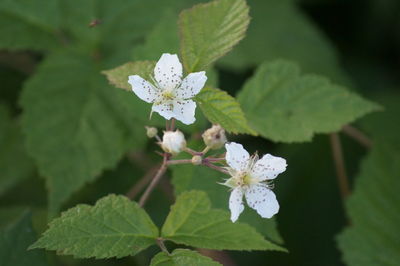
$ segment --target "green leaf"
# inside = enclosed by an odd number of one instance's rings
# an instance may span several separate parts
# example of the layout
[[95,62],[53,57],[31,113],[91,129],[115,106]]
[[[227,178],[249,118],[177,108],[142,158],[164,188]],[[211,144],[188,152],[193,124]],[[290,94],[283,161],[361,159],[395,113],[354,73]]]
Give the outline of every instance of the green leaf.
[[2,36],[0,43],[0,49],[8,49],[12,50],[25,49],[32,49],[39,50],[51,48],[57,45],[56,34],[57,28],[59,24],[59,18],[58,1],[54,1],[38,0],[34,1],[26,0],[2,0],[0,3],[0,26],[0,36]]
[[297,7],[299,1],[259,0],[249,1],[251,21],[245,38],[232,52],[220,60],[221,65],[225,68],[241,71],[254,67],[263,62],[282,58],[297,62],[305,72],[315,73],[325,75],[331,78],[336,82],[347,82],[347,77],[340,67],[337,57],[337,51],[325,34],[307,16],[301,9]]
[[135,62],[129,62],[113,69],[102,71],[102,72],[107,78],[111,84],[117,87],[128,91],[132,91],[131,85],[129,85],[128,80],[129,75],[138,75],[145,79],[150,80],[150,76],[152,76],[155,65],[155,61],[137,61]]
[[196,266],[194,265],[209,266],[217,266],[222,264],[216,262],[209,258],[201,255],[197,252],[185,249],[176,249],[169,255],[164,252],[159,252],[151,261],[151,266],[187,266],[191,265]]
[[72,255],[77,258],[88,258],[92,257],[99,258],[122,257],[136,254],[141,251],[154,244],[158,234],[158,229],[144,210],[140,208],[136,202],[133,202],[124,196],[110,195],[99,200],[93,207],[88,205],[79,205],[63,213],[60,217],[55,219],[50,223],[49,228],[38,241],[31,246],[30,249],[39,248],[44,248],[48,250],[56,250],[60,253],[66,255]]
[[32,227],[31,216],[30,212],[24,212],[16,221],[0,231],[0,265],[5,266],[43,266],[47,265],[45,254],[41,251],[27,251],[28,246],[37,238]]
[[315,133],[330,133],[340,130],[343,125],[350,123],[371,112],[379,110],[380,106],[363,98],[352,92],[334,84],[325,78],[313,74],[302,75],[296,64],[285,61],[276,61],[271,63],[265,63],[260,66],[255,74],[244,86],[244,87],[237,97],[249,121],[250,126],[263,136],[277,142],[295,142],[310,141]]
[[[206,167],[194,167],[191,165],[180,165],[172,167],[172,182],[174,186],[174,190],[176,197],[188,190],[200,190],[206,192],[210,200],[213,208],[227,209],[229,200],[230,193],[228,188],[217,183],[219,182],[223,182],[226,177],[221,173]],[[244,212],[240,216],[239,222],[248,224],[264,235],[267,239],[279,244],[284,243],[277,229],[276,218],[268,219],[263,219],[253,210],[249,208],[245,208]]]
[[179,21],[181,41],[181,53],[184,67],[188,73],[206,69],[206,67],[231,50],[233,46],[237,44],[244,36],[249,23],[248,7],[244,0],[216,0],[209,3],[197,5],[190,9],[183,11],[180,15]]
[[108,87],[105,79],[100,73],[101,66],[95,65],[91,58],[68,51],[50,55],[40,66],[35,74],[25,85],[21,100],[21,104],[24,110],[22,123],[26,138],[28,151],[36,161],[41,175],[45,177],[49,193],[49,208],[50,214],[54,214],[69,197],[86,183],[93,180],[101,174],[103,170],[114,167],[124,153],[128,150],[142,147],[145,143],[145,136],[143,126],[136,117],[143,117],[143,112],[136,103],[139,102],[132,93]]
[[31,175],[34,170],[34,166],[31,160],[27,156],[23,142],[23,137],[17,124],[11,118],[8,108],[4,105],[0,105],[0,181],[0,196],[10,188]]
[[196,102],[198,103],[205,116],[207,117],[209,121],[215,124],[220,124],[227,131],[231,133],[245,133],[249,134],[256,135],[256,132],[249,127],[245,116],[238,102],[234,98],[224,91],[217,89],[207,87],[202,89],[200,93],[195,97]]
[[399,192],[400,184],[400,149],[382,142],[376,142],[371,152],[363,162],[361,168],[360,174],[357,178],[354,191],[346,203],[347,211],[351,221],[351,226],[346,229],[339,235],[338,240],[339,247],[343,253],[344,260],[349,266],[358,265],[398,265],[400,258],[400,236],[398,233],[398,226],[400,223],[400,196]]
[[204,248],[220,250],[224,249],[233,250],[277,250],[284,251],[285,249],[273,244],[265,239],[249,225],[238,223],[232,223],[229,218],[229,212],[215,209],[211,209],[211,204],[205,192],[198,191],[184,192],[178,197],[175,204],[171,207],[171,211],[168,216],[163,226],[161,235],[165,239],[170,240],[179,244],[184,244],[200,248]]

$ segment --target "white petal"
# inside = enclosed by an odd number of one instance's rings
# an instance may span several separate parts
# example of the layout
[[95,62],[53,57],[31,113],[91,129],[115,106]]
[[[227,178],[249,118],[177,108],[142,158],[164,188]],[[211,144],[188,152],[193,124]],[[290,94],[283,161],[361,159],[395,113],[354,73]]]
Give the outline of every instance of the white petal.
[[200,92],[200,91],[204,86],[207,79],[206,74],[205,76],[205,71],[200,71],[202,72],[191,73],[183,80],[179,88],[176,89],[175,92],[176,97],[183,99],[188,99],[192,98]]
[[280,157],[276,157],[269,154],[265,154],[261,159],[256,162],[251,171],[251,176],[258,179],[258,181],[262,181],[267,180],[274,179],[278,176],[277,175],[285,171],[287,166],[286,160]]
[[194,123],[195,121],[195,114],[196,104],[194,101],[190,100],[179,100],[174,102],[173,112],[175,118],[183,123],[188,125]]
[[165,89],[172,89],[176,87],[181,83],[182,79],[182,65],[179,60],[176,54],[164,53],[159,60],[156,65],[154,71],[154,76],[156,81],[160,86],[160,88]]
[[226,156],[226,160],[228,165],[232,168],[238,171],[243,171],[247,167],[249,159],[249,153],[244,149],[242,145],[234,142],[233,142],[225,144],[226,151],[227,149]]
[[167,120],[168,120],[175,116],[173,110],[173,103],[170,101],[166,101],[168,102],[155,103],[152,107],[152,111],[159,113],[162,116]]
[[132,75],[130,76],[129,77],[128,82],[132,87],[133,92],[141,99],[149,103],[153,102],[157,97],[159,94],[159,90],[156,88],[150,83],[139,76],[137,75]]
[[229,208],[231,212],[231,221],[234,222],[238,219],[239,215],[241,214],[244,209],[243,200],[243,192],[241,188],[239,187],[238,187],[231,191],[229,202]]
[[251,208],[255,209],[260,216],[264,218],[270,218],[274,215],[279,211],[279,205],[275,195],[269,188],[262,184],[253,184],[245,191],[245,195],[247,203]]

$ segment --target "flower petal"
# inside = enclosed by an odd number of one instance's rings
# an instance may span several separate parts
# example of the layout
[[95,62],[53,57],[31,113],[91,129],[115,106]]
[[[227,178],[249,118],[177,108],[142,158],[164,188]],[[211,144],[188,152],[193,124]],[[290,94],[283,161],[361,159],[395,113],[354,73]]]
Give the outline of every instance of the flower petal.
[[241,188],[239,187],[238,187],[231,191],[229,202],[229,208],[231,212],[231,221],[234,222],[238,219],[239,215],[241,214],[244,209],[243,198],[243,192]]
[[243,171],[247,167],[249,159],[249,153],[244,149],[242,145],[234,142],[233,142],[225,144],[226,151],[227,149],[226,156],[226,160],[228,165],[232,168],[238,171]]
[[173,112],[176,119],[187,125],[191,124],[195,122],[195,114],[196,104],[194,101],[190,100],[179,100],[174,102]]
[[174,112],[173,111],[173,103],[170,101],[166,101],[168,102],[161,102],[153,104],[152,109],[152,111],[159,113],[162,116],[167,120],[168,120],[175,116]]
[[180,86],[180,87],[175,90],[175,94],[177,98],[185,99],[189,99],[192,98],[199,93],[202,88],[204,87],[205,83],[207,80],[207,76],[205,75],[205,71],[200,71],[202,72],[191,73],[183,80]]
[[274,215],[279,212],[279,205],[275,195],[269,188],[262,184],[253,184],[245,191],[245,195],[247,203],[251,208],[255,209],[260,216],[264,218],[270,218]]
[[261,181],[267,180],[274,179],[278,176],[277,175],[285,171],[287,166],[286,160],[280,157],[276,157],[269,154],[265,154],[261,159],[256,162],[251,171],[251,176],[254,178],[258,179],[259,183]]
[[179,60],[177,55],[175,54],[164,53],[159,60],[156,65],[154,71],[154,76],[156,81],[159,85],[161,89],[172,89],[176,87],[181,83],[182,79],[182,65]]
[[132,87],[132,91],[141,99],[149,103],[153,102],[157,98],[159,94],[159,90],[156,88],[150,83],[139,76],[137,75],[132,75],[130,76],[129,77],[128,82]]

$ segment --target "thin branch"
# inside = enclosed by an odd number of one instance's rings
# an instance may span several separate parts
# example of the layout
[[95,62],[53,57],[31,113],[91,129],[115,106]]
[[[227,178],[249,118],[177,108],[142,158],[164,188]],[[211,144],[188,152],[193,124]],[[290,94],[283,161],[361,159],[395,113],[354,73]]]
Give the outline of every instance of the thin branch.
[[149,196],[156,186],[166,171],[167,169],[167,163],[169,155],[165,153],[163,157],[163,162],[158,170],[156,174],[153,178],[150,184],[146,189],[139,201],[139,206],[142,207],[143,207],[147,200]]
[[159,237],[159,238],[156,239],[157,244],[163,252],[167,253],[169,256],[170,254],[164,243],[164,239]]
[[203,155],[202,152],[199,152],[189,148],[190,147],[185,147],[184,150],[186,152],[194,156],[195,155],[203,156],[201,155]]
[[345,164],[343,154],[342,148],[340,140],[338,133],[333,133],[331,134],[330,135],[330,141],[337,175],[338,183],[341,195],[343,201],[350,195],[350,191],[349,187],[348,178],[346,172]]
[[202,165],[203,165],[210,168],[218,171],[225,174],[229,174],[229,172],[225,169],[221,167],[215,165],[208,162],[203,162]]
[[191,159],[184,159],[180,160],[171,160],[167,161],[168,166],[169,165],[184,164],[192,163]]
[[175,127],[175,118],[172,118],[170,124],[170,130],[173,131],[174,131]]
[[358,129],[349,125],[347,125],[343,127],[342,130],[345,134],[352,138],[363,146],[369,149],[370,148],[372,147],[372,140],[366,135]]
[[127,197],[132,200],[133,199],[140,193],[151,180],[158,168],[159,167],[154,167],[148,171],[139,181],[134,184],[126,194]]

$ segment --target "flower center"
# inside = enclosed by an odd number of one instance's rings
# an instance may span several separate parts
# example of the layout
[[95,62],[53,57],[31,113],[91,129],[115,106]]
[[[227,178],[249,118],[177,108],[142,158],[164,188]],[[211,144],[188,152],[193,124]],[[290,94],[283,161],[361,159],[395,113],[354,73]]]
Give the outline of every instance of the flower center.
[[166,100],[171,100],[175,98],[173,97],[175,97],[173,92],[171,91],[173,90],[165,90],[164,92],[163,90],[162,97]]
[[252,183],[252,179],[248,172],[244,171],[245,172],[239,172],[235,178],[236,184],[238,186],[247,186],[251,184]]

